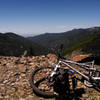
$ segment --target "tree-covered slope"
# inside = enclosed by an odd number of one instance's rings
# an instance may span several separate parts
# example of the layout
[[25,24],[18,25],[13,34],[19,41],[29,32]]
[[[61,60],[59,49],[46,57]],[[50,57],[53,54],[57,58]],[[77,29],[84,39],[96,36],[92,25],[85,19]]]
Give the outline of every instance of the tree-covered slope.
[[86,34],[84,35],[89,36],[88,31],[83,29],[74,29],[74,30],[66,32],[60,33],[47,33],[33,37],[30,37],[28,38],[34,42],[39,43],[39,44],[49,48],[50,48],[54,47],[52,48],[59,46],[60,44],[64,44],[65,49],[66,48],[74,44],[75,42],[76,44],[78,39],[80,42],[81,38],[82,40],[83,38],[82,34]]
[[84,53],[90,53],[94,56],[96,57],[100,57],[100,30],[98,30],[94,32],[95,33],[88,37],[85,37],[85,39],[79,42],[64,50],[63,50],[62,54],[64,55],[72,52],[79,49]]
[[[96,52],[100,42],[99,43],[99,39],[98,41],[100,34],[99,36],[100,32],[100,27],[92,27],[94,28],[80,29],[75,29],[67,32],[59,33],[48,33],[40,35],[33,37],[29,37],[29,39],[44,46],[44,47],[53,48],[57,48],[58,45],[58,48],[60,44],[64,44],[64,49],[63,54],[66,54],[80,48],[83,50],[81,51],[88,52]],[[98,53],[100,49],[99,47],[98,51]]]
[[94,37],[95,38],[91,40],[93,41],[91,41],[85,45],[84,46],[82,49],[83,52],[91,53],[96,56],[100,57],[100,31],[99,34],[98,34]]
[[47,52],[45,48],[41,46],[36,43],[33,42],[23,37],[10,32],[9,33],[5,33],[5,34],[0,33],[0,55],[7,56],[19,56],[23,54],[25,50],[27,51],[27,55],[38,55],[45,54]]

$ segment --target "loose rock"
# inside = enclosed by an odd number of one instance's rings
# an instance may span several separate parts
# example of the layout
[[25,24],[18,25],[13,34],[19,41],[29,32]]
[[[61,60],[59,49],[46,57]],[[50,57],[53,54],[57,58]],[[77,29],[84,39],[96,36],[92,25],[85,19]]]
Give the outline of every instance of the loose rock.
[[[31,72],[36,68],[42,66],[46,66],[55,65],[57,60],[57,56],[53,54],[50,54],[46,56],[27,57],[6,57],[0,56],[0,100],[46,100],[48,99],[40,98],[35,96],[31,87],[30,88],[29,80]],[[92,98],[92,100],[93,100],[94,97],[96,99],[94,100],[99,100],[100,98],[100,93],[95,90],[91,89],[90,89],[86,87],[81,83],[78,83],[78,86],[79,88],[82,87],[86,90],[83,96],[82,100],[88,99],[87,100],[89,99],[86,98]],[[45,73],[43,74],[47,74],[49,73]],[[50,98],[49,100],[51,100]]]

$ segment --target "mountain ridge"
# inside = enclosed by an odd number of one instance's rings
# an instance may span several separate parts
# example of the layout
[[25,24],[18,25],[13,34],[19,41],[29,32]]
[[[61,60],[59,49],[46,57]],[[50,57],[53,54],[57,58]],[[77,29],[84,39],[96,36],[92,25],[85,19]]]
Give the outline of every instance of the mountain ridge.
[[[27,56],[34,55],[32,56],[42,55],[54,52],[53,50],[58,50],[59,46],[62,44],[64,44],[64,47],[63,54],[66,54],[75,50],[81,48],[83,52],[90,53],[92,52],[93,53],[97,55],[98,52],[100,55],[99,49],[100,51],[100,47],[98,50],[99,44],[100,39],[99,41],[100,33],[100,27],[91,27],[93,28],[88,28],[84,29],[80,28],[81,29],[74,29],[70,31],[59,33],[47,33],[32,37],[25,38],[25,37],[18,35],[12,32],[8,32],[4,34],[5,33],[0,33],[0,55],[7,56],[19,56],[23,54],[26,49],[27,53]],[[97,41],[98,42],[93,42],[93,41]],[[96,49],[93,48],[97,47],[96,48]],[[90,49],[92,48],[92,50]],[[92,47],[91,46],[92,44]]]
[[31,55],[35,56],[36,55],[40,55],[45,54],[46,50],[46,49],[38,44],[33,42],[30,40],[21,36],[11,32],[6,33],[4,34],[5,33],[0,33],[0,55],[7,56],[19,56],[23,55],[23,54],[26,49],[27,53],[27,56]]
[[[73,30],[61,33],[54,33],[56,34],[51,33],[47,33],[43,34],[33,37],[29,37],[30,41],[31,39],[32,41],[37,43],[38,42],[39,44],[45,46],[43,47],[53,48],[57,49],[60,45],[60,44],[64,44],[64,50],[65,48],[64,52],[66,52],[63,54],[69,53],[67,52],[72,51],[79,48],[82,48],[84,52],[88,52],[85,50],[87,49],[85,45],[88,45],[88,43],[92,44],[91,43],[94,39],[98,39],[94,37],[98,37],[99,35],[97,34],[100,34],[100,27],[91,27],[93,28],[88,28],[84,29],[80,28],[81,29],[73,29]],[[100,44],[98,43],[97,43],[98,45]],[[88,49],[90,49],[89,47]]]

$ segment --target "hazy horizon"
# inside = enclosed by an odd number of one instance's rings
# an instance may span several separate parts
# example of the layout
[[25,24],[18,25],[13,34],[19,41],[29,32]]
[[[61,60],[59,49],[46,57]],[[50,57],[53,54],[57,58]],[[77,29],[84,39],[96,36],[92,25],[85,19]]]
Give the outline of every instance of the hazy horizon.
[[72,29],[60,32],[47,32],[34,34],[30,33],[23,34],[23,33],[10,32],[9,31],[7,32],[0,32],[1,33],[3,34],[8,33],[14,33],[20,35],[24,37],[32,37],[37,36],[43,34],[49,33],[50,35],[50,33],[55,34],[57,33],[58,34],[65,32],[71,31],[75,29],[85,29],[97,27],[100,27],[100,26],[91,26],[93,27],[89,27],[81,28],[83,27],[79,28],[72,28]]

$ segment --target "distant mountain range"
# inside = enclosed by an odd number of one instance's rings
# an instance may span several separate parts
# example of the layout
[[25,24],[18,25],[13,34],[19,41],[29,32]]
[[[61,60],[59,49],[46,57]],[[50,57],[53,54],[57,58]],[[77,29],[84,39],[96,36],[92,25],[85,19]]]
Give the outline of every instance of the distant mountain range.
[[0,55],[7,56],[18,56],[23,55],[25,50],[27,51],[27,55],[33,55],[34,56],[38,55],[42,55],[46,53],[47,53],[48,50],[42,46],[29,40],[30,39],[25,38],[14,33],[8,32],[10,33],[7,33],[3,34],[5,33],[0,33]]
[[0,33],[0,55],[7,56],[19,56],[23,55],[24,51],[27,51],[27,56],[33,55],[34,56],[47,54],[54,51],[52,49],[57,50],[62,43],[64,45],[64,49],[62,53],[63,55],[67,55],[65,54],[70,53],[75,50],[80,49],[81,49],[82,52],[88,53],[92,53],[92,54],[100,57],[100,27],[92,27],[94,28],[80,29],[73,29],[73,30],[61,33],[47,33],[32,37],[30,37],[26,38],[11,32],[3,34],[4,33]]
[[38,43],[43,46],[51,49],[52,48],[57,48],[61,45],[59,44],[64,44],[64,49],[63,54],[65,54],[73,51],[77,49],[82,49],[82,51],[95,54],[95,55],[99,55],[100,53],[100,43],[99,45],[100,41],[100,27],[92,27],[94,28],[80,29],[73,29],[73,30],[61,33],[47,33],[32,37],[27,38],[33,41],[33,42]]

